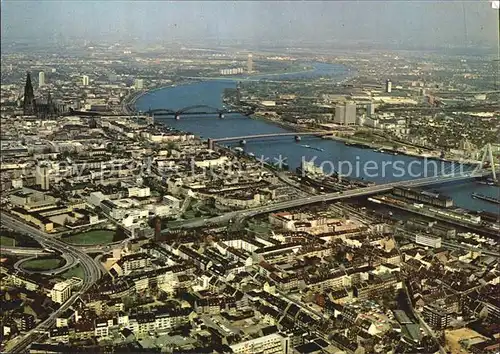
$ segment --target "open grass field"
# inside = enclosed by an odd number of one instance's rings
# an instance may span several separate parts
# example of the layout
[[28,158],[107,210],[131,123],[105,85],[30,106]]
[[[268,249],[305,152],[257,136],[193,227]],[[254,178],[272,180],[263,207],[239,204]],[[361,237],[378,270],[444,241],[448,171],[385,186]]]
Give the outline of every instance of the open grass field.
[[249,222],[247,227],[247,231],[248,230],[258,235],[261,234],[269,234],[271,229],[271,225],[265,221],[261,221],[257,220],[258,221]]
[[107,244],[112,242],[114,234],[114,231],[110,230],[92,230],[62,238],[63,241],[71,244],[78,245],[92,245]]
[[14,245],[14,241],[16,241],[12,238],[1,235],[0,236],[0,246],[9,247],[15,246]]
[[82,279],[83,281],[84,277],[84,273],[83,268],[79,265],[77,265],[69,269],[63,273],[59,274],[58,276],[64,279],[69,279],[73,277],[77,277]]
[[30,236],[13,231],[7,230],[0,227],[0,245],[4,247],[16,247],[37,248],[41,248],[40,244],[35,240],[30,237]]
[[57,257],[52,257],[54,258],[44,258],[28,260],[28,261],[22,263],[22,267],[28,270],[46,271],[49,270],[56,269],[64,265],[65,261],[61,258]]

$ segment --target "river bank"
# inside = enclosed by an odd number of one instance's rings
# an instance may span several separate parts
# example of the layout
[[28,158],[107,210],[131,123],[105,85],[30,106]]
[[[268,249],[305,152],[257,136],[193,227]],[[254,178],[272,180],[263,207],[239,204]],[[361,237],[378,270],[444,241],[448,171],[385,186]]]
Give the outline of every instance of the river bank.
[[[325,133],[330,133],[333,135],[326,135],[322,138],[341,142],[348,146],[353,146],[364,149],[371,149],[376,152],[394,155],[402,155],[424,159],[430,159],[449,163],[472,164],[479,164],[481,161],[469,159],[441,157],[441,151],[434,150],[430,150],[426,153],[420,152],[415,147],[398,141],[394,142],[390,141],[386,143],[374,142],[370,142],[365,140],[339,136],[337,131],[329,131],[325,130]],[[318,128],[304,126],[285,121],[281,119],[259,114],[254,114],[249,116],[250,118],[266,122],[287,130],[295,132],[303,132],[323,130]],[[241,108],[233,104],[227,104],[230,109],[237,110]],[[395,149],[393,144],[402,145],[404,147]]]
[[269,78],[282,76],[283,75],[300,75],[309,73],[314,72],[315,68],[310,68],[312,69],[293,72],[284,72],[264,74],[260,74],[253,76],[225,76],[203,77],[185,77],[186,79],[195,80],[197,79],[205,81],[206,80],[233,81],[237,81],[235,82],[244,81],[258,81]]
[[135,91],[130,93],[126,96],[123,99],[121,103],[121,109],[123,114],[128,115],[133,114],[136,112],[135,108],[135,104],[138,99],[148,93],[150,91],[144,90],[140,90],[142,91]]
[[[330,131],[332,132],[325,131],[325,133],[332,133],[332,135],[327,135],[323,136],[323,139],[328,139],[341,142],[348,146],[353,146],[364,149],[371,149],[377,152],[395,155],[402,155],[424,159],[429,159],[451,163],[472,164],[479,164],[481,161],[476,160],[445,158],[441,157],[439,151],[434,151],[434,153],[422,153],[402,148],[396,149],[391,145],[386,145],[382,143],[375,143],[362,140],[354,139],[347,137],[338,136],[335,131]],[[321,130],[295,124],[281,120],[271,118],[267,116],[256,114],[248,116],[253,119],[260,120],[294,132],[301,132],[316,131]]]
[[[144,96],[161,90],[170,88],[175,87],[179,85],[186,85],[197,82],[191,79],[191,81],[181,82],[177,84],[164,85],[156,87],[151,88],[146,90],[135,91],[127,95],[122,101],[122,112],[127,115],[133,114],[137,114],[138,111],[136,105],[137,100]],[[200,81],[202,80],[197,80]]]
[[395,155],[403,155],[425,159],[431,159],[446,162],[452,163],[471,164],[479,164],[481,161],[462,159],[444,158],[440,156],[440,152],[428,153],[430,154],[423,153],[419,153],[416,151],[407,150],[403,149],[395,149],[390,145],[386,145],[379,143],[373,143],[361,140],[353,139],[342,137],[335,135],[329,135],[324,137],[326,139],[330,139],[343,142],[347,145],[350,145],[366,149],[373,149],[379,152],[392,154]]
[[[408,147],[395,149],[393,143],[370,142],[365,140],[348,137],[339,136],[337,131],[326,131],[324,132],[332,135],[324,135],[324,140],[332,140],[343,143],[347,146],[351,146],[363,149],[372,150],[378,153],[393,155],[403,155],[414,158],[434,160],[449,163],[472,164],[478,165],[481,161],[446,157],[441,157],[441,151],[432,151],[424,153]],[[166,89],[170,89],[188,87],[191,85],[206,83],[209,81],[199,81],[199,77],[197,82],[191,82],[188,84],[179,85],[173,84],[132,93],[124,99],[123,108],[129,110],[126,114],[132,114],[137,113],[136,102],[145,95],[151,95]],[[255,114],[247,116],[253,120],[261,121],[291,132],[300,132],[317,131],[322,129],[300,125],[280,119],[260,114]],[[228,108],[237,110],[241,108],[235,105],[227,104]],[[223,95],[221,95],[219,105],[223,100]],[[402,145],[398,141],[397,145]],[[134,110],[130,110],[132,106]]]
[[[361,148],[347,145],[337,137],[330,139],[304,136],[299,144],[291,136],[271,138],[263,140],[248,140],[244,148],[246,154],[262,157],[272,163],[286,158],[286,163],[292,170],[300,166],[302,161],[314,162],[317,166],[322,164],[338,166],[343,163],[352,163],[354,176],[378,183],[385,183],[417,178],[434,173],[435,168],[432,163],[428,164],[421,158],[402,154],[395,156],[389,153],[372,151],[374,148]],[[163,122],[171,128],[180,131],[190,132],[205,139],[209,137],[216,139],[249,135],[276,134],[305,130],[301,127],[270,117],[256,115],[251,118],[232,113],[224,119],[208,115],[183,117],[179,120],[158,117],[157,122]],[[222,95],[225,89],[236,89],[236,82],[215,80],[198,82],[186,85],[177,85],[173,87],[158,88],[140,97],[136,102],[136,110],[145,112],[150,108],[166,108],[178,110],[195,105],[205,105],[223,108]],[[450,185],[432,188],[455,199],[457,206],[474,210],[483,210],[498,214],[497,205],[471,197],[472,192],[493,196],[497,195],[495,187],[473,182],[467,182],[459,185]],[[335,66],[319,65],[320,72],[313,74],[322,77],[332,74],[332,80],[343,80],[347,74],[343,69]],[[374,163],[381,167],[376,174],[365,172],[364,166],[370,166]],[[413,169],[401,174],[394,168],[395,162]],[[319,149],[306,148],[305,144]],[[444,169],[448,167],[450,163],[445,163]],[[238,145],[235,143],[228,146]]]
[[282,121],[278,121],[272,120],[265,116],[257,114],[247,116],[251,119],[273,124],[274,125],[287,130],[295,132],[305,132],[308,130],[303,129],[291,123],[286,122]]

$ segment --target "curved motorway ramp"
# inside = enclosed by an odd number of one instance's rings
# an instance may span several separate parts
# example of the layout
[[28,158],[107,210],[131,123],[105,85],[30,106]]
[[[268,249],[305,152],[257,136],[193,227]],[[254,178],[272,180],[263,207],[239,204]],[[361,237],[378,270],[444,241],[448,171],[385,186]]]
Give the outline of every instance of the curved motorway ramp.
[[23,263],[32,260],[38,259],[38,256],[36,255],[32,257],[22,259],[15,263],[14,266],[15,270],[31,274],[55,275],[64,272],[78,264],[78,260],[70,254],[61,254],[62,258],[65,260],[65,264],[61,267],[55,269],[45,270],[29,270],[23,267]]

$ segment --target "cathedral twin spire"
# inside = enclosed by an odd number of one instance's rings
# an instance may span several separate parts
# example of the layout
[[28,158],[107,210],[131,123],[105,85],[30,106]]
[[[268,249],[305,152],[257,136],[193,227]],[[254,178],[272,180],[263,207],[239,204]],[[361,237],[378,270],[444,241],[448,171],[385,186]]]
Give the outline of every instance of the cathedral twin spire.
[[34,115],[36,112],[36,102],[35,100],[33,87],[32,85],[30,73],[28,72],[27,74],[25,87],[24,91],[23,112],[24,115]]
[[24,90],[23,111],[23,115],[36,115],[42,118],[52,116],[56,114],[58,110],[52,99],[50,92],[48,94],[47,103],[39,102],[37,103],[34,95],[34,91],[31,79],[31,75],[28,71]]

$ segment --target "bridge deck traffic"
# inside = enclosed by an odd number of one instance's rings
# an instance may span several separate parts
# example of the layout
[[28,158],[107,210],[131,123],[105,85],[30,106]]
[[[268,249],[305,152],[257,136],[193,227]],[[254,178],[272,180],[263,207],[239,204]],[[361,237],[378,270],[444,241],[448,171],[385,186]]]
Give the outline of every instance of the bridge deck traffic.
[[295,132],[277,133],[261,134],[241,136],[221,138],[217,138],[209,139],[213,142],[219,142],[239,140],[244,140],[264,138],[274,137],[297,136],[321,136],[330,135],[333,133],[326,131],[315,131],[313,132]]
[[187,222],[180,226],[182,228],[190,228],[201,227],[208,224],[218,224],[241,218],[247,218],[263,214],[301,206],[330,201],[337,201],[357,197],[361,197],[390,191],[394,188],[399,186],[412,187],[418,187],[462,181],[484,177],[490,175],[492,171],[485,170],[481,171],[472,171],[449,177],[443,176],[421,178],[411,181],[400,181],[339,192],[330,193],[302,198],[258,207],[251,209],[236,211],[212,218]]
[[246,116],[253,114],[253,111],[249,110],[247,111],[233,110],[231,109],[214,107],[206,105],[194,105],[196,106],[191,106],[180,109],[158,108],[154,109],[150,109],[144,112],[149,115],[163,115],[180,117],[184,115],[219,115],[219,116],[227,114],[240,114]]

